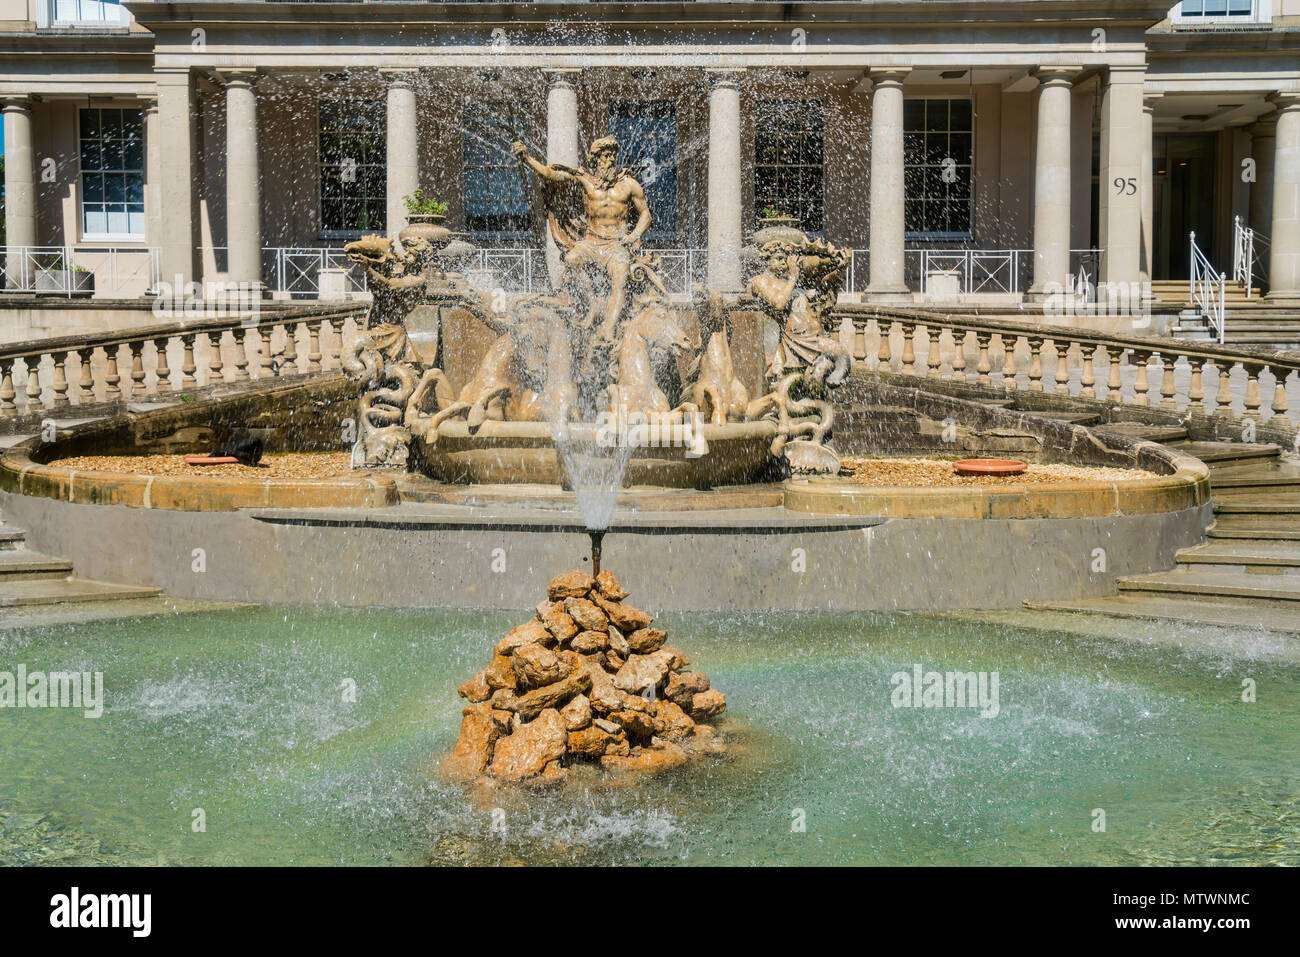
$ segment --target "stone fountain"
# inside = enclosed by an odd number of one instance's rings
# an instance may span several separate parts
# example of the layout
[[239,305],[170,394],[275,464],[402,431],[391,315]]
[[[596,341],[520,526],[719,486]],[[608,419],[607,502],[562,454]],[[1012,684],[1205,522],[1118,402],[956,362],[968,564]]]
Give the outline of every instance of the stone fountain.
[[[543,163],[516,142],[513,151],[537,182],[549,233],[562,253],[562,269],[550,293],[512,296],[473,288],[455,270],[464,242],[439,222],[409,224],[395,240],[371,236],[346,246],[347,256],[363,265],[375,304],[344,368],[362,386],[353,467],[415,469],[443,482],[556,484],[573,490],[592,541],[593,573],[571,572],[553,579],[534,617],[498,641],[490,664],[459,689],[467,700],[459,742],[444,767],[455,778],[559,779],[583,758],[617,770],[657,770],[722,747],[710,724],[726,701],[652,623],[649,615],[623,602],[628,593],[600,563],[600,548],[622,483],[702,488],[748,482],[775,474],[839,472],[840,460],[829,445],[834,415],[826,394],[849,373],[849,353],[828,329],[828,315],[847,272],[849,254],[787,225],[772,225],[754,235],[752,276],[744,293],[728,295],[696,285],[690,303],[674,303],[664,284],[659,256],[640,245],[652,219],[642,187],[630,172],[615,165],[620,144],[610,136],[592,143],[586,168]],[[408,330],[410,315],[431,302],[469,315],[492,338],[472,372],[455,383],[445,368],[469,346],[441,327],[434,348],[417,347]],[[775,352],[765,358],[765,390],[754,396],[738,374],[732,336],[738,325],[767,317],[780,328]]]

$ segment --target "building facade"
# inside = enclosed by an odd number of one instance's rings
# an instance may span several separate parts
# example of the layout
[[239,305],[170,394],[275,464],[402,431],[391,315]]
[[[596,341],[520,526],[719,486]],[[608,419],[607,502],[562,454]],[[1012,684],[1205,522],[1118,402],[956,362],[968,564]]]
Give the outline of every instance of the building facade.
[[448,204],[448,222],[479,249],[477,265],[517,287],[545,281],[544,231],[530,200],[534,186],[510,151],[515,139],[552,161],[581,163],[589,141],[613,133],[647,193],[655,221],[648,238],[682,292],[697,280],[725,290],[740,286],[742,245],[766,214],[794,216],[805,231],[855,250],[850,292],[880,302],[910,302],[936,273],[957,272],[966,298],[1031,299],[1072,283],[1081,272],[1110,290],[1187,277],[1194,243],[1217,268],[1227,270],[1248,227],[1270,297],[1300,300],[1300,0],[1092,0],[891,0],[884,2],[490,3],[0,0],[0,98],[5,113],[5,283],[23,287],[41,256],[89,263],[99,294],[140,295],[161,281],[261,283],[282,294],[321,294],[344,273],[341,245],[365,233],[395,233],[405,222],[403,198],[417,189]]

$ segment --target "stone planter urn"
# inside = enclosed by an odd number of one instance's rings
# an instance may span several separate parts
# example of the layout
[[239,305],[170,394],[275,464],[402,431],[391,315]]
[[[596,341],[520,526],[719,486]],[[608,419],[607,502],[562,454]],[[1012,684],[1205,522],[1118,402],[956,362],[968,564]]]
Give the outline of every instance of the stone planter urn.
[[72,296],[85,298],[94,294],[94,273],[89,271],[58,269],[37,269],[34,278],[34,291],[41,293],[67,294],[70,290]]
[[948,301],[960,298],[961,292],[961,273],[953,270],[932,269],[926,273],[925,300],[941,300]]
[[402,241],[415,238],[421,238],[427,240],[435,251],[439,251],[453,239],[455,234],[445,225],[446,214],[407,214],[408,224],[397,234]]
[[751,240],[754,246],[760,247],[769,242],[778,241],[793,243],[800,243],[806,241],[807,237],[799,228],[800,218],[792,216],[766,216],[760,218],[759,223],[760,228],[753,233]]

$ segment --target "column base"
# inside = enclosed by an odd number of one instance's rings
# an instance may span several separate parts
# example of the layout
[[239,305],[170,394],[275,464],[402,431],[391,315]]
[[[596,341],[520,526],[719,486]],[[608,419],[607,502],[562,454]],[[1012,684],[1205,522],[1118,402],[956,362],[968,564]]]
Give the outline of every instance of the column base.
[[862,295],[862,302],[870,304],[876,303],[883,304],[914,304],[915,300],[912,292],[906,285],[888,286],[875,286],[869,285],[867,289]]
[[1293,307],[1300,308],[1300,290],[1279,290],[1275,292],[1271,291],[1261,299],[1270,305],[1275,305],[1289,308]]

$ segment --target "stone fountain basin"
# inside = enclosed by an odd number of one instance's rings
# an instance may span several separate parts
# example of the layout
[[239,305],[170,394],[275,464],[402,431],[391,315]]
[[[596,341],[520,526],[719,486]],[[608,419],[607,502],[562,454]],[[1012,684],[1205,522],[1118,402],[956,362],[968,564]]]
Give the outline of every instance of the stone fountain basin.
[[[443,482],[493,484],[562,484],[564,480],[550,422],[505,422],[489,420],[472,433],[463,421],[447,421],[439,425],[437,443],[415,442],[416,461],[424,473]],[[703,426],[702,433],[709,446],[709,454],[696,458],[687,457],[688,443],[682,426],[663,427],[659,432],[660,445],[634,447],[624,480],[624,485],[649,485],[673,488],[696,488],[753,482],[771,460],[769,448],[778,430],[772,420]],[[595,424],[570,424],[569,435],[576,441],[598,441],[598,428]]]

